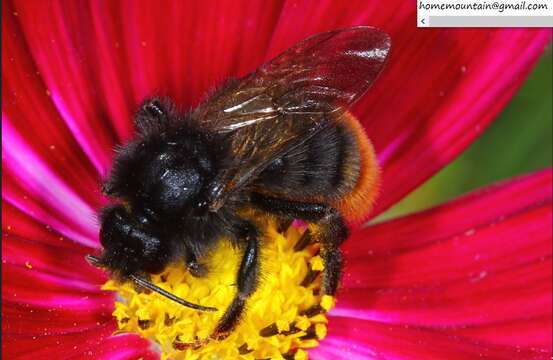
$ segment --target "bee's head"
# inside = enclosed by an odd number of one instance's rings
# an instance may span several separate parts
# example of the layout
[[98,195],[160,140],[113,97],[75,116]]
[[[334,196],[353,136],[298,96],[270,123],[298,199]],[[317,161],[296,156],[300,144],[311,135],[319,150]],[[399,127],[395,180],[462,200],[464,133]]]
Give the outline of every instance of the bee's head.
[[182,219],[203,215],[204,210],[201,206],[202,191],[211,177],[212,165],[203,135],[187,127],[186,119],[177,116],[171,104],[157,100],[151,100],[144,104],[136,117],[137,135],[133,141],[119,148],[111,171],[103,186],[104,193],[114,199],[116,203],[105,208],[100,214],[101,224],[101,242],[105,251],[101,263],[117,274],[125,276],[142,272],[154,273],[162,270],[169,260],[168,255],[173,250],[165,248],[171,243],[169,236],[175,236],[176,224],[182,223]]
[[90,254],[85,257],[90,264],[97,267],[105,268],[109,271],[119,280],[125,281],[131,280],[136,284],[149,290],[154,291],[184,306],[201,311],[217,311],[217,308],[204,306],[189,302],[156,286],[142,276],[146,274],[157,274],[162,272],[173,259],[175,252],[171,247],[172,242],[165,241],[156,231],[155,227],[151,227],[146,217],[142,214],[131,211],[125,204],[106,206],[100,214],[101,222],[100,240],[103,247],[103,254],[99,257]]
[[164,270],[170,260],[171,250],[166,247],[170,244],[163,240],[159,233],[150,225],[143,214],[132,213],[123,205],[112,205],[103,209],[100,216],[101,220],[100,240],[103,247],[103,254],[100,260],[101,265],[106,267],[119,278],[126,278],[131,275],[136,275],[144,273],[158,273]]

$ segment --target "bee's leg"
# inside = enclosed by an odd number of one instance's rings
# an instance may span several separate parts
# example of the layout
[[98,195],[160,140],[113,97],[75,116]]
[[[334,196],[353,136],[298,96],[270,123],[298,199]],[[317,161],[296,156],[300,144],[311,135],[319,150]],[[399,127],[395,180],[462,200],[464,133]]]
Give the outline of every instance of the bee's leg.
[[259,194],[252,194],[252,202],[261,209],[282,216],[288,216],[300,219],[317,224],[318,228],[316,233],[310,235],[321,243],[321,256],[325,264],[323,276],[322,294],[335,295],[341,276],[343,261],[343,257],[339,245],[346,240],[349,235],[348,229],[341,214],[335,209],[323,204],[298,202],[277,198],[269,197]]
[[251,223],[244,223],[240,228],[241,237],[245,242],[245,249],[237,276],[236,285],[237,283],[237,292],[233,300],[220,320],[211,338],[220,339],[225,338],[236,326],[245,308],[246,301],[256,289],[258,284],[259,270],[259,252],[258,231]]
[[343,263],[343,256],[339,246],[342,242],[346,240],[349,235],[349,231],[342,217],[337,210],[330,208],[326,215],[317,223],[318,227],[317,233],[313,235],[321,243],[321,256],[325,265],[323,270],[322,289],[322,294],[335,296],[341,278]]
[[192,276],[197,277],[204,277],[207,273],[207,268],[205,264],[199,263],[196,257],[192,251],[187,250],[186,252],[185,261],[185,265]]

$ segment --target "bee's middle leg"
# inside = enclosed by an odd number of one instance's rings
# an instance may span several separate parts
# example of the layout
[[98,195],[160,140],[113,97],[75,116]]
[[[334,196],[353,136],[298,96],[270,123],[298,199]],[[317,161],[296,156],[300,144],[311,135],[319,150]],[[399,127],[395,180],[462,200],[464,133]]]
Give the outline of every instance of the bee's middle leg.
[[246,244],[239,269],[237,275],[237,292],[233,300],[218,323],[211,337],[215,339],[224,339],[236,327],[244,311],[247,299],[251,296],[256,289],[258,284],[259,272],[259,250],[258,231],[252,224],[246,223],[241,230]]

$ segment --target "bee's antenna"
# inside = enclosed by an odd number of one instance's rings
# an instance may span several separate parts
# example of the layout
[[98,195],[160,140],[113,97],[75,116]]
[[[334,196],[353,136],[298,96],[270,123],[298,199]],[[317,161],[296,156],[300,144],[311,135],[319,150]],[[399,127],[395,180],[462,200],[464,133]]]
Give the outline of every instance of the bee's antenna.
[[85,260],[91,265],[98,268],[102,267],[102,265],[100,260],[98,257],[88,254],[86,255],[85,256]]
[[[169,292],[157,286],[143,278],[135,275],[130,275],[130,279],[138,285],[142,287],[158,293],[163,296],[178,303],[179,304],[196,310],[210,312],[214,312],[218,310],[217,308],[204,306],[192,303],[180,298]],[[86,255],[85,258],[92,266],[100,267],[101,265],[100,259],[98,257],[91,255]]]
[[168,292],[144,279],[138,276],[134,275],[130,275],[130,278],[138,285],[150,290],[158,293],[184,306],[194,309],[202,311],[213,312],[219,309],[212,307],[208,307],[192,303],[180,298],[169,292]]

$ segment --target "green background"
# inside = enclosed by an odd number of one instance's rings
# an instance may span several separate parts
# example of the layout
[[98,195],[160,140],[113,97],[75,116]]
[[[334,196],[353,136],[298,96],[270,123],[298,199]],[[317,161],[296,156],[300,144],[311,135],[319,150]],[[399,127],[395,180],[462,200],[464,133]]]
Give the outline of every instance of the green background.
[[553,63],[552,48],[550,44],[518,93],[514,96],[496,121],[457,159],[391,209],[376,220],[378,221],[431,207],[469,191],[503,179],[545,168],[552,165],[553,149],[553,77],[552,73]]

